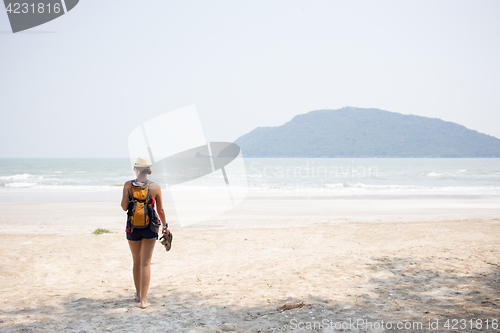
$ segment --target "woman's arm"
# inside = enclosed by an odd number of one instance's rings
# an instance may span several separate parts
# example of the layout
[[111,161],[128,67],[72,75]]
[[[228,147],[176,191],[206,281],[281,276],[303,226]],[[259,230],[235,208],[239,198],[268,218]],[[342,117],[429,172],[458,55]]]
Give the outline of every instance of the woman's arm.
[[166,218],[162,202],[162,196],[161,189],[158,185],[158,187],[155,187],[155,190],[156,208],[162,224],[163,226],[163,234],[168,235],[169,232],[167,227],[166,226]]
[[121,206],[124,211],[126,211],[128,210],[128,206],[130,193],[130,189],[131,185],[130,181],[128,181],[124,184],[122,200],[121,202]]

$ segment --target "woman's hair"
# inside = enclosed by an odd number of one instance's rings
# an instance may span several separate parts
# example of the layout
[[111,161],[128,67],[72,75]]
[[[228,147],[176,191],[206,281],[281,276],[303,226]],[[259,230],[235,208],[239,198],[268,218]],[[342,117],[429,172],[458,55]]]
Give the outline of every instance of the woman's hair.
[[150,167],[133,167],[138,170],[140,174],[145,173],[149,175],[153,172],[151,171]]

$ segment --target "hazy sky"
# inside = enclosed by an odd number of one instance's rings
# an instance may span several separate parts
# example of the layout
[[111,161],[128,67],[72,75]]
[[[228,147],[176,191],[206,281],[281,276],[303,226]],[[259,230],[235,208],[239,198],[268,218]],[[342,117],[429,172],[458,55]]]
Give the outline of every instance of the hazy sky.
[[71,12],[53,21],[22,33],[12,34],[4,8],[0,8],[0,109],[2,120],[0,135],[0,157],[128,157],[127,139],[130,132],[144,121],[170,110],[193,104],[197,105],[207,141],[232,141],[256,127],[281,125],[296,115],[319,109],[349,106],[377,108],[394,112],[440,118],[500,138],[500,1],[439,1],[351,1],[236,0],[170,1],[82,0]]

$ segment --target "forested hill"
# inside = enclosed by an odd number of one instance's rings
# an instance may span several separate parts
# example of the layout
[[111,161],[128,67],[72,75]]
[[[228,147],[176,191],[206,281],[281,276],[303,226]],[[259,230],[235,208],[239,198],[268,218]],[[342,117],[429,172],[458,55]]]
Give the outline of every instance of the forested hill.
[[462,125],[433,118],[411,115],[407,115],[375,109],[367,109],[346,107],[338,110],[319,110],[296,116],[282,126],[270,127],[259,127],[242,136],[235,141],[241,148],[244,157],[500,157],[500,139],[468,129]]

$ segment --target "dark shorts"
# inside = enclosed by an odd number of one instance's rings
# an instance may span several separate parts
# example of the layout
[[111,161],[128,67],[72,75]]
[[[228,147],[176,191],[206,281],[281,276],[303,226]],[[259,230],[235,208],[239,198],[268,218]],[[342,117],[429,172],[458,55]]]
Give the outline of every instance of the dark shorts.
[[154,233],[150,228],[150,224],[145,228],[134,228],[131,234],[126,234],[126,236],[127,240],[134,241],[139,241],[142,239],[158,239],[158,233]]

